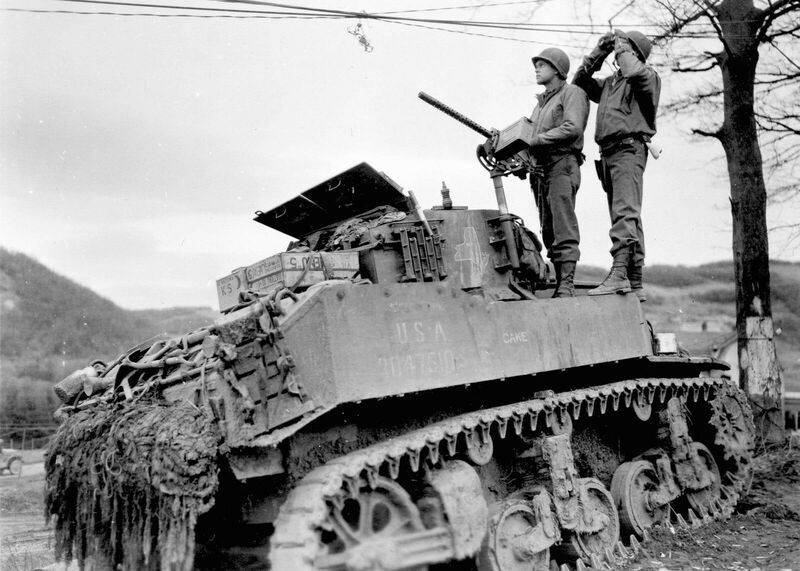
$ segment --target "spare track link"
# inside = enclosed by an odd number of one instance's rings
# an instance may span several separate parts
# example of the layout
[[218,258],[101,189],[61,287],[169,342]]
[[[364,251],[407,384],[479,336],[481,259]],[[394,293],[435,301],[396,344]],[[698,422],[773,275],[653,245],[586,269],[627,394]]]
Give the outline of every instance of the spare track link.
[[[532,431],[558,423],[558,417],[569,413],[576,421],[583,415],[605,414],[629,407],[635,398],[650,403],[665,403],[673,396],[696,402],[700,398],[707,400],[722,390],[738,391],[725,378],[698,377],[694,378],[653,378],[621,381],[601,386],[559,393],[551,396],[459,415],[334,459],[314,469],[301,479],[289,494],[280,509],[271,539],[269,557],[272,570],[315,570],[314,560],[319,550],[319,532],[327,518],[328,502],[341,501],[356,494],[362,480],[372,481],[379,472],[395,479],[399,476],[401,463],[406,463],[415,473],[425,465],[435,465],[444,457],[453,457],[457,452],[459,438],[491,430],[501,438],[505,438],[509,427],[518,435],[526,422]],[[731,484],[722,486],[722,501],[709,513],[697,515],[689,509],[688,522],[678,514],[675,522],[678,527],[702,525],[712,520],[730,517],[746,483],[733,478]],[[613,553],[609,551],[591,567],[609,569],[621,564],[639,550],[640,543],[631,535],[630,547],[626,548],[620,543]],[[577,560],[578,569],[586,569],[582,561]]]

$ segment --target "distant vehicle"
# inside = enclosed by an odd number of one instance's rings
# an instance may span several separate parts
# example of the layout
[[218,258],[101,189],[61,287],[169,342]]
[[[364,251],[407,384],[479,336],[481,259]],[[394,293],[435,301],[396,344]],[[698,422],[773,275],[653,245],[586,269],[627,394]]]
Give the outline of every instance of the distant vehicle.
[[7,473],[11,475],[18,475],[21,473],[23,462],[20,451],[13,449],[3,447],[3,441],[0,439],[0,476]]

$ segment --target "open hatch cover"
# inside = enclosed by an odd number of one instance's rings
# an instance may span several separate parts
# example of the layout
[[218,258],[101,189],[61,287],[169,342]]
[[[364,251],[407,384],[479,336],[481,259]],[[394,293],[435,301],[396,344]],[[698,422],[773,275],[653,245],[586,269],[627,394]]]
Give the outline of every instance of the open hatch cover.
[[267,212],[257,211],[254,220],[269,227],[284,233],[294,238],[302,238],[328,226],[345,221],[380,206],[388,205],[405,212],[410,211],[406,196],[401,192],[401,188],[384,174],[377,171],[364,161],[355,166],[317,185]]

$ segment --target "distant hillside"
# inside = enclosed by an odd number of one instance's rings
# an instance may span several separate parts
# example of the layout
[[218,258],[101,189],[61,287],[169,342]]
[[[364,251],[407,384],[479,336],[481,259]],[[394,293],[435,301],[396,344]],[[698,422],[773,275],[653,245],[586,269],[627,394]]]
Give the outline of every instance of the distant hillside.
[[0,386],[3,394],[0,403],[0,424],[52,423],[51,414],[57,405],[50,386],[94,358],[109,359],[137,343],[160,333],[179,334],[210,323],[217,313],[209,308],[181,308],[134,311],[126,310],[86,288],[54,272],[28,256],[0,248]]
[[11,358],[56,356],[68,359],[113,356],[143,339],[159,333],[177,333],[209,323],[217,313],[209,308],[180,308],[132,311],[123,309],[87,288],[59,275],[28,256],[0,248],[0,314],[3,324],[0,334],[0,355]]
[[[649,299],[645,306],[645,314],[656,330],[676,332],[684,345],[696,351],[700,351],[729,338],[735,327],[735,297],[732,262],[716,262],[692,267],[684,266],[653,265],[645,268],[644,277]],[[800,263],[772,261],[770,266],[772,311],[776,330],[776,346],[784,371],[784,379],[787,390],[800,391]],[[598,280],[605,276],[606,270],[579,266],[579,279]]]

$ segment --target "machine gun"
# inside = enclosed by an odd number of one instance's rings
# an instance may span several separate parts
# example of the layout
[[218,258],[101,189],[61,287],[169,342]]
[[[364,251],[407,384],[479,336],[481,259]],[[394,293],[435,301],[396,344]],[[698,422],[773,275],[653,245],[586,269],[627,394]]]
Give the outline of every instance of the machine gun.
[[509,126],[499,131],[495,129],[487,129],[428,94],[421,92],[417,96],[427,103],[487,138],[486,142],[478,146],[477,151],[478,160],[485,169],[496,175],[503,176],[513,174],[523,179],[535,168],[536,162],[529,150],[531,141],[534,135],[532,122],[525,116]]
[[529,119],[523,118],[501,131],[485,128],[433,97],[423,92],[418,93],[419,98],[487,138],[486,142],[478,146],[477,154],[480,164],[488,171],[493,182],[500,215],[499,219],[503,232],[509,260],[513,270],[511,278],[513,283],[513,276],[520,268],[520,261],[514,231],[515,216],[509,213],[502,181],[502,177],[511,174],[523,179],[536,168],[535,160],[529,152],[530,142],[533,137],[533,125]]

